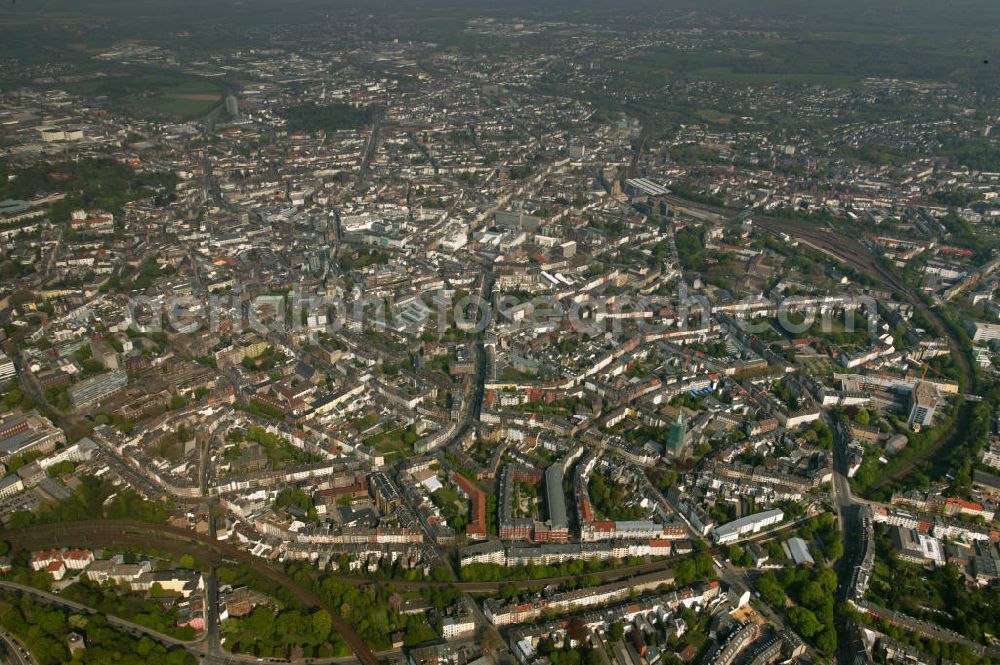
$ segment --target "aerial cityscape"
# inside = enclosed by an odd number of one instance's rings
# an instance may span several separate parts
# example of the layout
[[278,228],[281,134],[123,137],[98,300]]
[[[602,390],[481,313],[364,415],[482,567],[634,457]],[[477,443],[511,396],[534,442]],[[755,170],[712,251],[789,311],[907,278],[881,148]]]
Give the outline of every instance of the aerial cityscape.
[[309,0],[21,0],[0,9],[0,664],[628,665],[771,665],[775,663],[981,665],[1000,662],[1000,3],[921,0],[663,0],[659,1]]

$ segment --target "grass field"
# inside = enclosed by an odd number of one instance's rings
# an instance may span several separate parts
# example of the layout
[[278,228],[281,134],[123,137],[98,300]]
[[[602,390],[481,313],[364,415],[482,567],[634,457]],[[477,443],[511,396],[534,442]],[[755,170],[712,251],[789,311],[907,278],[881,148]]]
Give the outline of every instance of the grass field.
[[394,462],[407,457],[413,454],[413,444],[406,439],[416,439],[414,435],[408,435],[407,429],[403,427],[393,429],[369,436],[365,439],[365,443],[384,455],[387,463]]
[[201,79],[193,79],[180,82],[158,95],[145,99],[144,103],[159,112],[187,119],[200,117],[206,114],[221,101],[221,89],[214,81]]
[[221,95],[200,95],[162,94],[144,100],[144,104],[161,113],[185,119],[197,118],[205,115],[221,101]]
[[711,122],[727,122],[737,117],[731,114],[709,108],[696,110],[696,115],[702,119]]
[[798,361],[802,366],[805,371],[812,375],[825,376],[829,376],[834,372],[835,368],[832,360],[828,358],[819,357],[815,357],[804,358]]
[[858,84],[858,78],[851,76],[811,73],[753,72],[739,72],[727,67],[710,67],[696,70],[692,74],[693,78],[746,84],[751,85],[784,84],[797,85],[821,85],[833,87],[850,87]]
[[177,72],[144,68],[122,68],[109,75],[61,85],[69,92],[85,96],[104,98],[109,104],[131,114],[141,116],[166,117],[182,120],[196,119],[205,115],[221,102],[224,89],[222,84],[213,80]]
[[654,47],[634,54],[625,61],[611,61],[606,65],[619,70],[630,80],[644,81],[650,85],[677,78],[749,85],[821,85],[829,87],[855,87],[866,77],[888,77],[927,81],[948,81],[960,76],[970,79],[992,76],[981,67],[981,59],[976,54],[990,47],[982,45],[977,52],[961,41],[919,38],[902,40],[893,35],[862,31],[858,33],[800,34],[790,33],[768,37],[741,38],[713,50],[678,50],[666,46]]

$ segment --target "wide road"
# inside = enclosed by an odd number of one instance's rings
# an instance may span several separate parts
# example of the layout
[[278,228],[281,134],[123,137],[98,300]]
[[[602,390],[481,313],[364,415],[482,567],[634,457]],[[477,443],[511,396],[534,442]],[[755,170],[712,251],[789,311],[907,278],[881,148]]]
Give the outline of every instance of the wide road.
[[481,330],[477,333],[474,347],[475,357],[475,383],[471,390],[470,399],[463,406],[463,413],[459,424],[453,436],[446,442],[445,447],[462,441],[469,431],[479,420],[483,401],[485,394],[485,384],[489,367],[489,360],[483,340],[483,331],[489,329],[494,313],[491,301],[495,280],[491,267],[485,267],[480,276],[480,283],[478,295],[482,302],[486,302],[490,319],[481,325]]

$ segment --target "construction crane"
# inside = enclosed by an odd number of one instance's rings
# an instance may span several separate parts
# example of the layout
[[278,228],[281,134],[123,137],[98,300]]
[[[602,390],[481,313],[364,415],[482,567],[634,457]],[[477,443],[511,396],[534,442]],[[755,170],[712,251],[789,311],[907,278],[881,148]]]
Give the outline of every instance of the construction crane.
[[953,381],[953,379],[934,367],[928,363],[921,360],[916,360],[916,362],[924,367],[923,371],[920,378],[921,380],[925,380],[928,370],[932,371],[940,377],[949,381]]
[[[955,381],[950,377],[949,377],[928,363],[918,360],[916,362],[924,367],[923,371],[921,375],[921,380],[925,380],[928,370],[932,371],[940,377],[949,381]],[[977,402],[982,401],[982,396],[969,393],[962,393],[961,397],[969,401]]]

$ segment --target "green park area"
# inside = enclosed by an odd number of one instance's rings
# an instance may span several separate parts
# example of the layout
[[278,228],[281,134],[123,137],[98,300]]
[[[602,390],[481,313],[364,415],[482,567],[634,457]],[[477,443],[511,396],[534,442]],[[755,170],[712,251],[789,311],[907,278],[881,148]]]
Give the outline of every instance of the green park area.
[[[165,665],[188,665],[196,662],[194,657],[181,648],[168,649],[148,637],[135,637],[112,628],[104,616],[75,614],[59,608],[46,605],[29,597],[20,597],[8,592],[0,592],[0,626],[23,642],[34,656],[32,662],[41,665],[56,665],[67,662],[100,664],[143,665],[154,663]],[[86,645],[85,656],[74,658],[69,657],[68,638],[73,632],[82,638]]]
[[368,109],[355,107],[345,104],[303,104],[290,107],[283,113],[289,131],[313,132],[322,130],[328,132],[343,130],[356,130],[365,127],[373,117],[373,112]]
[[135,200],[159,195],[166,196],[172,192],[176,181],[174,174],[146,172],[139,173],[128,166],[110,158],[85,158],[80,160],[40,164],[26,168],[0,164],[0,199],[29,200],[42,194],[63,193],[65,197],[52,203],[49,209],[49,218],[57,222],[68,220],[73,209],[102,209],[116,214],[124,204]]
[[837,636],[834,614],[835,599],[834,594],[837,588],[837,576],[833,570],[824,566],[787,568],[777,573],[767,571],[757,578],[755,584],[757,591],[764,600],[784,613],[795,630],[801,635],[815,644],[818,649],[829,656],[833,655],[837,645]]
[[876,561],[867,598],[878,604],[913,617],[951,629],[974,641],[987,644],[1000,630],[1000,617],[992,609],[1000,605],[1000,588],[968,586],[961,571],[951,564],[929,570],[923,566],[900,560],[888,536],[880,535],[876,540]]
[[364,441],[366,445],[370,446],[375,450],[385,456],[387,462],[403,459],[413,454],[413,445],[420,438],[413,426],[401,426],[387,428],[380,432],[367,436]]
[[[280,469],[299,464],[317,462],[320,458],[314,454],[295,447],[285,439],[258,426],[253,426],[248,431],[238,430],[233,430],[228,433],[226,439],[228,443],[240,444],[245,442],[259,445],[262,453],[267,456],[273,469]],[[241,446],[231,446],[226,453],[227,461],[232,461],[239,458],[241,451]]]
[[444,485],[431,494],[432,501],[439,509],[447,524],[457,532],[461,532],[465,527],[468,521],[468,501],[459,495],[452,485]]

